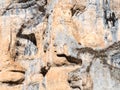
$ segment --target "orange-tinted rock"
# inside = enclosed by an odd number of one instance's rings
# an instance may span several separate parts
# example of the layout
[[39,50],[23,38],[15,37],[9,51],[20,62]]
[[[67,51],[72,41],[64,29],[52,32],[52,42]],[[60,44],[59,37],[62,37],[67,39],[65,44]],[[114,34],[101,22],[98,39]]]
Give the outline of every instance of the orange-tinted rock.
[[22,83],[24,79],[25,79],[24,74],[17,72],[11,72],[7,71],[9,72],[4,71],[2,72],[0,72],[0,82],[12,85],[13,84],[18,84]]
[[[0,90],[22,90],[23,88],[26,90],[32,88],[32,90],[36,89],[45,90],[43,89],[52,90],[71,90],[70,86],[67,80],[68,76],[68,73],[74,70],[79,67],[76,65],[81,65],[86,66],[93,60],[93,56],[98,57],[100,56],[100,60],[107,56],[106,54],[110,53],[108,61],[114,55],[115,60],[112,65],[110,61],[106,63],[109,64],[116,67],[116,62],[119,62],[119,59],[115,58],[120,56],[117,50],[114,51],[104,49],[110,45],[112,45],[111,47],[119,49],[119,42],[118,45],[112,43],[120,40],[120,26],[118,23],[117,28],[114,27],[110,28],[113,23],[109,22],[109,28],[104,28],[108,26],[106,26],[103,19],[104,15],[104,8],[102,0],[1,0],[0,3],[0,62],[0,81],[3,82],[0,86]],[[118,0],[110,0],[110,10],[115,12],[116,17],[116,21],[118,17],[119,20],[120,17],[120,11],[119,13],[120,1]],[[83,85],[86,89],[90,87],[91,89],[91,79],[88,74],[83,75],[82,80],[84,80]],[[6,83],[10,84],[11,81],[15,84],[21,82],[17,85],[11,86],[6,85]],[[94,49],[102,49],[105,53],[98,51],[94,51]],[[48,69],[48,62],[50,65],[50,69]],[[99,73],[94,76],[99,76]],[[113,40],[117,38],[117,41]],[[111,74],[108,71],[109,76]],[[80,82],[76,84],[82,84]],[[98,70],[103,70],[102,68]],[[96,84],[95,88],[98,86]],[[91,78],[94,80],[94,77]],[[81,69],[85,67],[79,68]],[[99,52],[101,53],[98,55]],[[96,69],[94,65],[94,68]],[[95,89],[98,90],[100,89]]]
[[64,66],[62,67],[52,67],[48,72],[46,76],[46,86],[47,90],[71,90],[71,87],[70,89],[69,85],[67,81],[68,73],[73,70],[74,70],[80,66],[67,66],[69,67]]

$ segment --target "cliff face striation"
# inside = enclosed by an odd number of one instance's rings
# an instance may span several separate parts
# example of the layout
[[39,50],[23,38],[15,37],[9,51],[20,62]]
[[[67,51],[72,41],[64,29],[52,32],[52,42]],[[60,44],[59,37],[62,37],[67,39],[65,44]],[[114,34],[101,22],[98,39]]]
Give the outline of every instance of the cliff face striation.
[[0,0],[0,54],[0,90],[119,90],[120,88],[120,23],[120,1],[118,0]]

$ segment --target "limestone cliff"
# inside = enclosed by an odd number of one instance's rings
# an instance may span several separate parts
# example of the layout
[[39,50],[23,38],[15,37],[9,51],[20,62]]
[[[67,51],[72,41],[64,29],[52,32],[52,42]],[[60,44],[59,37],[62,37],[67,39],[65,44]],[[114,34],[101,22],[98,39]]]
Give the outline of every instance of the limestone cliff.
[[120,0],[0,0],[0,54],[0,90],[119,90],[120,88],[120,23]]

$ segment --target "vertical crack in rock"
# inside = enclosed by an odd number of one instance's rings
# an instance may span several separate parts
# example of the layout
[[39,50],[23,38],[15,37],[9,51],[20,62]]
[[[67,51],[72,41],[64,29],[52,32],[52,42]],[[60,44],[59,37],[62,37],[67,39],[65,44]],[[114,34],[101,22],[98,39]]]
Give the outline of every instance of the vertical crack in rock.
[[52,0],[48,6],[47,8],[47,12],[46,16],[48,21],[47,22],[47,27],[44,33],[43,32],[44,42],[44,52],[46,52],[48,50],[51,36],[52,25],[53,19],[53,11],[54,5],[59,1],[57,0]]
[[[112,40],[113,42],[117,42],[118,40],[118,18],[116,16],[114,11],[112,9],[111,11],[110,4],[110,0],[103,0],[103,8],[104,14],[103,19],[105,27],[106,28],[110,31],[112,36]],[[105,39],[106,41],[108,38],[106,34]],[[112,4],[112,3],[111,2],[111,4]]]
[[42,83],[43,87],[46,89],[47,88],[46,85],[46,75],[50,69],[51,68],[51,64],[49,63],[47,63],[47,66],[43,66],[41,69],[41,72],[40,72],[43,76],[44,77]]
[[10,51],[12,42],[12,31],[10,29],[10,42],[8,47],[8,51]]

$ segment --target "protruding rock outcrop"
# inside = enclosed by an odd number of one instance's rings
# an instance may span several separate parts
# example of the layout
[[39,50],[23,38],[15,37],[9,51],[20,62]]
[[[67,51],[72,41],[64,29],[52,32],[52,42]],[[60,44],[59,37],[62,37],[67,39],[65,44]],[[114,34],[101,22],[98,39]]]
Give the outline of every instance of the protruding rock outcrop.
[[22,84],[25,78],[24,74],[25,76],[25,69],[18,64],[19,63],[9,62],[11,63],[6,63],[2,65],[1,64],[0,71],[0,83],[11,85],[13,85]]

